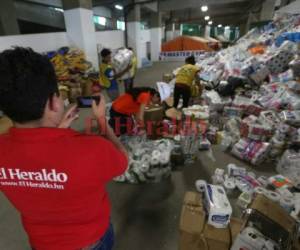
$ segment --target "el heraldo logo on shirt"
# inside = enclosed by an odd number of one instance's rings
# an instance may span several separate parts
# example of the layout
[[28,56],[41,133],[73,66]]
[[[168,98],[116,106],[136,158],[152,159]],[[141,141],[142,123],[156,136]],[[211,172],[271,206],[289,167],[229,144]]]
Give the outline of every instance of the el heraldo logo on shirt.
[[54,169],[46,170],[48,169],[42,169],[38,171],[32,172],[28,171],[24,171],[20,169],[8,168],[0,168],[0,185],[5,186],[9,186],[33,188],[40,188],[49,189],[64,190],[64,184],[68,181],[68,177],[66,173],[58,172]]

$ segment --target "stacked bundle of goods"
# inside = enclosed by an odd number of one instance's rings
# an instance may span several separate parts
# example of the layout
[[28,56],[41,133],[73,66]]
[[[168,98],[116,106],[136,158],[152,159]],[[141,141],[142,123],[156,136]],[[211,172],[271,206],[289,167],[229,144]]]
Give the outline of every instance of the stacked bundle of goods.
[[[133,53],[131,50],[125,49],[120,49],[116,51],[117,52],[113,55],[112,62],[113,66],[116,71],[116,73],[118,73],[124,70],[130,65],[132,61]],[[126,79],[131,78],[131,73],[130,71],[126,73],[119,79],[123,80]]]
[[129,154],[129,165],[127,171],[121,176],[115,178],[115,181],[120,182],[126,182],[135,184],[139,183],[150,182],[158,182],[164,179],[169,177],[171,173],[171,169],[170,162],[171,152],[174,146],[172,141],[164,139],[152,141],[153,140],[148,140],[144,137],[134,136],[136,137],[129,137],[125,136],[121,139],[127,147]]
[[56,51],[48,52],[47,55],[54,67],[57,77],[60,91],[63,97],[71,102],[75,102],[77,97],[81,95],[90,95],[92,92],[92,85],[98,81],[98,77],[94,77],[92,73],[93,69],[92,64],[85,59],[84,51],[76,48],[63,47]]
[[[255,174],[233,164],[228,164],[226,175],[224,169],[216,169],[214,176],[212,178],[214,184],[209,184],[202,180],[197,180],[195,184],[196,188],[199,193],[189,192],[186,193],[182,210],[180,222],[180,241],[179,250],[198,249],[229,249],[233,250],[246,249],[253,249],[257,250],[270,249],[290,249],[297,246],[297,233],[299,220],[298,215],[300,210],[299,201],[299,193],[292,193],[292,183],[286,178],[279,175],[268,178],[264,176],[256,177]],[[237,204],[243,211],[243,217],[240,219],[231,217],[233,211],[228,197],[232,198],[237,190],[243,193],[238,198]]]
[[[257,191],[252,201],[244,207],[244,216],[240,219],[232,217],[232,209],[228,198],[223,187],[219,185],[214,185],[208,184],[204,181],[200,180],[196,182],[196,188],[201,193],[187,192],[185,196],[180,219],[180,233],[179,250],[186,250],[194,249],[201,250],[209,249],[228,250],[250,249],[253,250],[298,249],[297,234],[298,227],[296,222],[289,214],[290,205],[289,200],[280,202],[274,201],[273,195],[270,198],[260,191],[260,188],[256,188]],[[230,184],[226,184],[228,190],[232,190]],[[275,198],[280,194],[274,193]]]
[[[197,63],[203,70],[199,74],[206,89],[202,95],[203,99],[208,107],[209,127],[205,134],[207,139],[213,144],[221,144],[222,148],[236,157],[255,166],[259,166],[266,162],[271,162],[273,167],[272,172],[263,176],[259,176],[233,164],[227,165],[227,171],[223,169],[216,169],[212,179],[213,186],[208,184],[202,180],[196,181],[196,188],[203,194],[208,220],[202,215],[202,204],[195,204],[195,198],[184,204],[181,221],[181,236],[180,249],[229,249],[229,242],[224,234],[225,241],[220,240],[220,236],[214,238],[213,242],[205,234],[206,223],[218,228],[225,228],[231,221],[231,205],[226,196],[233,198],[238,198],[236,205],[243,210],[245,215],[238,231],[232,239],[231,250],[244,249],[290,249],[297,244],[296,240],[300,221],[300,163],[300,58],[299,36],[300,28],[300,15],[290,15],[284,14],[277,17],[274,22],[260,29],[254,29],[238,41],[236,45],[219,52],[215,56],[205,58]],[[225,233],[231,235],[226,231],[214,231],[213,236]],[[196,225],[193,221],[197,221],[198,226],[201,221],[201,226],[194,227],[188,224]],[[218,243],[217,248],[211,246]],[[201,212],[191,214],[196,210]]]
[[[259,165],[267,160],[278,161],[287,148],[298,146],[300,138],[298,127],[300,127],[300,84],[299,79],[300,65],[298,57],[297,35],[290,34],[300,32],[300,16],[281,15],[272,23],[261,29],[255,29],[239,40],[236,45],[221,51],[212,57],[203,58],[197,65],[203,69],[199,75],[207,87],[202,96],[209,110],[208,118],[210,126],[206,134],[211,143],[220,143],[220,137],[223,137],[222,144],[224,150],[229,151],[235,156],[255,165]],[[193,113],[184,109],[183,113],[187,116]],[[284,39],[279,38],[289,30],[289,35],[283,35]],[[198,112],[196,116],[203,115]]]

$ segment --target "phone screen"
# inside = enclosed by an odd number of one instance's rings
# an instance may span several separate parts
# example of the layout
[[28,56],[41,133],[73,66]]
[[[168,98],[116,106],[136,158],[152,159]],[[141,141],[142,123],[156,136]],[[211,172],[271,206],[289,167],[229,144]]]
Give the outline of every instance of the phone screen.
[[79,108],[88,108],[92,106],[93,99],[94,100],[95,100],[97,105],[99,104],[100,100],[100,96],[86,96],[82,97],[78,97],[77,99],[77,103]]

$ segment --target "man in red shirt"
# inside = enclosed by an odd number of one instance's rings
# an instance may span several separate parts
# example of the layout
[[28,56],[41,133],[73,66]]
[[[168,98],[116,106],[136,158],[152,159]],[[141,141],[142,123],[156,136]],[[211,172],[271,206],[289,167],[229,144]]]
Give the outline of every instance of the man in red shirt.
[[30,49],[16,48],[0,53],[0,109],[14,122],[14,126],[7,134],[0,136],[0,189],[20,212],[24,228],[28,234],[31,246],[36,250],[47,250],[112,249],[113,241],[113,232],[110,222],[110,204],[105,187],[106,183],[114,177],[122,174],[127,169],[127,156],[126,151],[107,124],[105,118],[105,105],[103,97],[99,105],[93,102],[93,112],[99,122],[99,126],[103,136],[81,134],[69,129],[71,122],[77,118],[76,107],[71,108],[64,116],[64,104],[62,99],[59,95],[55,72],[48,59]]

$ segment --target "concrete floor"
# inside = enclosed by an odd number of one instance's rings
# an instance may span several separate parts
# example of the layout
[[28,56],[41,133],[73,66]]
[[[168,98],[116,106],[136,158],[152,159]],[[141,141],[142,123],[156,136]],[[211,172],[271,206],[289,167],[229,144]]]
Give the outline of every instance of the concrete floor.
[[[176,250],[178,243],[178,229],[180,214],[184,193],[189,190],[195,190],[194,184],[197,179],[205,179],[210,181],[210,177],[216,168],[224,168],[229,163],[236,163],[237,165],[246,167],[258,174],[270,175],[274,170],[272,166],[264,166],[257,169],[250,168],[247,164],[236,159],[229,155],[222,152],[218,146],[213,146],[213,158],[205,151],[199,153],[199,160],[194,164],[190,166],[183,166],[180,170],[173,172],[172,176],[169,180],[156,184],[133,185],[117,183],[109,183],[108,188],[112,204],[112,220],[114,225],[116,236],[116,240],[114,250]],[[18,214],[3,195],[0,192],[0,250],[21,250],[30,249],[27,242],[27,237],[20,223]],[[163,73],[171,71],[181,63],[156,63],[150,68],[140,70],[136,78],[136,85],[146,85],[151,86],[161,79]],[[75,124],[76,129],[82,130],[83,117]],[[233,214],[238,215],[240,212],[236,207]],[[236,195],[231,198],[234,206]]]

